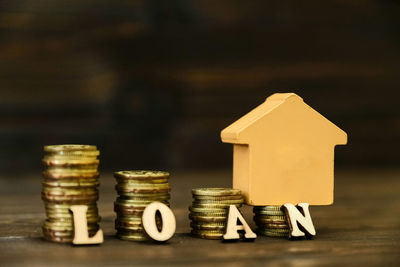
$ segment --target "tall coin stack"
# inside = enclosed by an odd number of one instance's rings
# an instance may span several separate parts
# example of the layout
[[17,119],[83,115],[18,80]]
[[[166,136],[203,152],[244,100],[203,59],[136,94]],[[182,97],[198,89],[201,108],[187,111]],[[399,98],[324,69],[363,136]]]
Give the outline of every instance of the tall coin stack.
[[221,239],[225,233],[229,208],[230,204],[240,208],[244,201],[243,197],[240,190],[227,188],[200,188],[198,189],[192,189],[193,202],[189,209],[190,213],[188,218],[192,221],[190,225],[192,229],[191,234],[197,237],[207,239]]
[[[115,228],[117,231],[117,235],[121,240],[138,241],[142,241],[149,240],[142,226],[142,218],[143,212],[147,205],[153,202],[160,202],[169,206],[170,192],[171,189],[168,182],[169,174],[170,173],[158,171],[120,171],[114,173],[117,183],[116,188],[118,195],[119,195],[114,203],[114,210],[117,215],[115,222]],[[161,220],[158,216],[156,221],[158,226],[161,227]]]
[[286,217],[285,213],[281,210],[281,206],[256,206],[253,208],[254,216],[254,220],[257,226],[257,234],[272,237],[288,237],[289,233],[289,225],[287,224]]
[[97,158],[100,154],[96,146],[84,145],[52,145],[44,147],[44,157],[42,161],[45,166],[43,173],[42,192],[42,198],[44,202],[47,218],[42,227],[44,238],[50,241],[64,243],[68,243],[72,242],[74,235],[73,220],[72,215],[68,208],[72,205],[88,205],[87,216],[89,235],[94,235],[99,228],[98,224],[100,220],[96,202],[98,199],[98,188],[99,184],[98,180],[99,174],[98,169],[99,161]]

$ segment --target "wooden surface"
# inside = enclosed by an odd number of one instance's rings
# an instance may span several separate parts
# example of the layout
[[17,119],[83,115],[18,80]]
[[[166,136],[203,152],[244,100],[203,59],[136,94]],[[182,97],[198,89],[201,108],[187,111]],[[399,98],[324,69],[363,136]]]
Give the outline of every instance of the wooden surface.
[[[12,175],[0,177],[0,266],[18,265],[41,266],[104,266],[125,265],[129,266],[158,265],[202,265],[219,264],[239,266],[280,264],[297,266],[322,265],[342,266],[355,265],[375,265],[384,266],[400,264],[400,170],[385,171],[373,170],[345,170],[336,172],[335,205],[328,207],[310,207],[317,233],[315,240],[293,241],[263,237],[259,237],[255,242],[240,242],[226,244],[216,241],[193,238],[188,235],[189,226],[187,206],[190,206],[191,196],[190,189],[194,187],[207,186],[231,186],[230,171],[173,173],[171,180],[172,188],[172,205],[177,221],[177,234],[166,244],[162,245],[121,241],[114,237],[112,203],[116,196],[113,188],[114,180],[111,174],[103,174],[101,178],[101,198],[99,202],[100,211],[103,218],[101,226],[105,234],[105,242],[99,246],[74,247],[70,245],[65,245],[50,243],[42,239],[41,224],[45,216],[42,202],[40,198],[40,173],[14,177]],[[254,227],[250,207],[241,208],[246,220]]]

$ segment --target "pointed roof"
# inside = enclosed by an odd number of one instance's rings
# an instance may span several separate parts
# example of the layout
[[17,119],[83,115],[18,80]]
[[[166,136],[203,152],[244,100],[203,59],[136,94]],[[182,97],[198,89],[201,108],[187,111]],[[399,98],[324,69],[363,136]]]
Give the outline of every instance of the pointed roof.
[[[236,121],[226,128],[221,132],[221,138],[223,142],[230,143],[240,143],[239,138],[240,133],[257,121],[272,112],[281,105],[286,102],[290,101],[299,101],[303,102],[303,99],[295,93],[275,93],[267,98],[265,102],[254,109]],[[343,140],[344,145],[347,141],[347,134],[342,130],[321,115],[324,119],[337,129],[344,138]],[[305,102],[304,104],[308,106]]]

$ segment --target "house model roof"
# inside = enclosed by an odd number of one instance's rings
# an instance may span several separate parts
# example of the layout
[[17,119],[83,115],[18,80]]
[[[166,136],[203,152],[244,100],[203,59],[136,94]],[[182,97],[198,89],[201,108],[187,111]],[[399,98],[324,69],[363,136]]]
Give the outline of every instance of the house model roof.
[[230,143],[237,143],[235,144],[245,143],[241,139],[241,134],[250,126],[255,123],[259,120],[272,113],[283,104],[289,102],[300,101],[310,109],[319,115],[321,119],[325,120],[329,127],[343,137],[340,143],[346,144],[347,140],[347,134],[341,129],[320,114],[305,103],[301,97],[294,93],[275,93],[267,98],[265,102],[258,106],[223,130],[221,133],[221,138],[223,142]]

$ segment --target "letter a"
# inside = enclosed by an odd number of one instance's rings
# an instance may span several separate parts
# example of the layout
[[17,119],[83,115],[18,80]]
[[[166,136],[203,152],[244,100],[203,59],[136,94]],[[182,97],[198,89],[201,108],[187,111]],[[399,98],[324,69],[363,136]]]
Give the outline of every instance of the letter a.
[[[288,203],[283,205],[286,215],[290,230],[289,234],[289,238],[295,238],[302,237],[306,236],[307,238],[311,238],[316,235],[316,233],[311,217],[309,210],[309,203],[298,203],[297,208],[292,204]],[[299,224],[302,229],[301,231],[299,228]],[[300,212],[298,208],[300,208],[302,212]]]
[[[174,234],[176,229],[176,222],[174,214],[168,206],[162,203],[158,202],[154,202],[145,207],[142,217],[142,224],[144,229],[149,236],[153,239],[160,242],[169,240]],[[156,222],[156,214],[157,210],[160,212],[162,221],[162,228],[160,233],[158,229]]]
[[[245,232],[244,238],[249,239],[255,239],[257,236],[251,229],[235,205],[230,205],[229,210],[228,222],[227,223],[226,232],[224,236],[223,235],[224,240],[230,240],[239,239],[240,237],[238,231],[240,230],[244,230]],[[242,225],[238,225],[237,223],[238,219]]]
[[103,243],[103,233],[101,229],[98,230],[96,234],[92,237],[89,237],[88,232],[87,219],[86,214],[88,207],[85,205],[73,205],[69,207],[73,214],[74,228],[74,235],[73,244],[77,245],[92,244],[98,244]]

